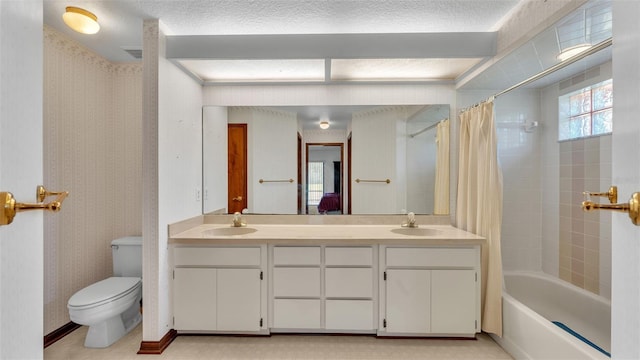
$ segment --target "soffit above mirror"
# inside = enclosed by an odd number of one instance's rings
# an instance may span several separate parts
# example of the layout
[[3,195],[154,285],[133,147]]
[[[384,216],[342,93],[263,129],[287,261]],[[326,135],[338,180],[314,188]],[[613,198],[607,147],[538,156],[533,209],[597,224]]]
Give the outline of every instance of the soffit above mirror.
[[209,85],[224,83],[250,83],[317,82],[326,83],[359,82],[451,82],[483,61],[495,55],[497,44],[497,32],[456,33],[423,33],[401,34],[394,33],[356,34],[295,34],[273,35],[167,36],[166,54],[168,59],[172,60],[200,82]]

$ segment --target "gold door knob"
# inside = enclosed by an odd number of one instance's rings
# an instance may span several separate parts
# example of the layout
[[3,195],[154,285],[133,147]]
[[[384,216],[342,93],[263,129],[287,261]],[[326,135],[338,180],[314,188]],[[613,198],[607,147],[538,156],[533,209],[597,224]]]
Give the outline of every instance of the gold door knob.
[[232,201],[240,202],[244,199],[243,198],[242,196],[238,196],[233,198],[232,197]]

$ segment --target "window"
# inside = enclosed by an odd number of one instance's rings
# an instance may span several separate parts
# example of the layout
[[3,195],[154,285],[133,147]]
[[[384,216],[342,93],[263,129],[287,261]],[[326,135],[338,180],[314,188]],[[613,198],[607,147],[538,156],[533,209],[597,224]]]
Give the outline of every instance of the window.
[[600,135],[612,133],[612,112],[613,98],[612,93],[613,87],[611,78],[608,80],[559,97],[559,141],[568,140]]
[[308,162],[308,186],[307,205],[318,205],[323,195],[324,189],[324,162]]

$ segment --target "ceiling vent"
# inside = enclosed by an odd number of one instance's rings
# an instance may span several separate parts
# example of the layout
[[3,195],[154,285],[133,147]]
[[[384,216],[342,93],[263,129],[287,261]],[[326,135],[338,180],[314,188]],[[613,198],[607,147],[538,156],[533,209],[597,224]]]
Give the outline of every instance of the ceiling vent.
[[572,86],[580,84],[585,81],[596,77],[600,75],[600,67],[595,67],[595,68],[588,70],[584,72],[580,73],[573,77],[560,82],[559,86],[559,90],[563,90]]
[[137,47],[121,47],[122,49],[136,59],[142,59],[142,49]]

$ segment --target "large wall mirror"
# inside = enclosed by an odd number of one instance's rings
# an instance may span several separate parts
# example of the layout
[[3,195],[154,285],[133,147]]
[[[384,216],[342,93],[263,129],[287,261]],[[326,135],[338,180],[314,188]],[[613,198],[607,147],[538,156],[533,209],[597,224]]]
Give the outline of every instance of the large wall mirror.
[[[239,211],[258,214],[397,214],[412,212],[419,214],[447,214],[449,198],[449,141],[448,122],[451,107],[447,104],[424,105],[328,106],[228,106],[204,106],[203,111],[203,213],[225,213]],[[327,123],[328,128],[321,128],[321,123]],[[438,202],[447,206],[438,206]]]

